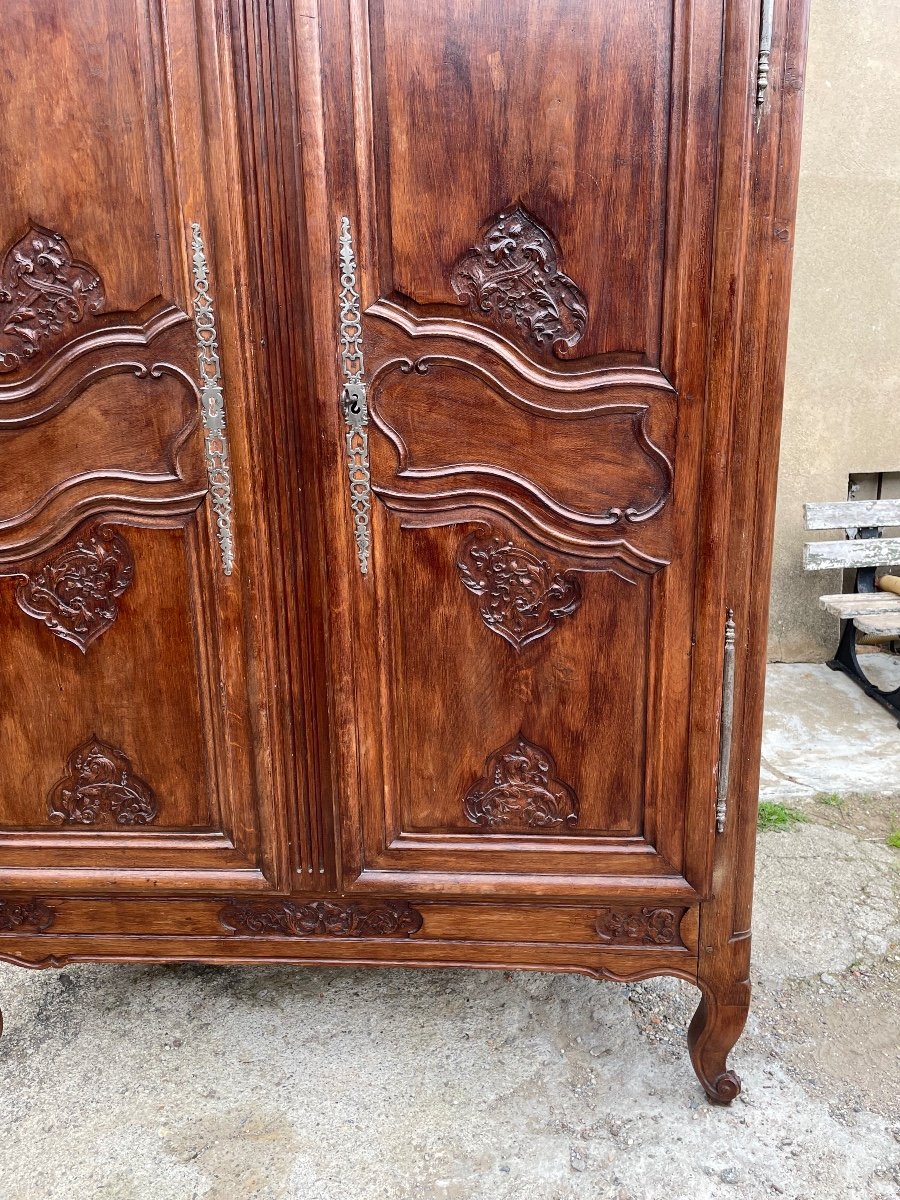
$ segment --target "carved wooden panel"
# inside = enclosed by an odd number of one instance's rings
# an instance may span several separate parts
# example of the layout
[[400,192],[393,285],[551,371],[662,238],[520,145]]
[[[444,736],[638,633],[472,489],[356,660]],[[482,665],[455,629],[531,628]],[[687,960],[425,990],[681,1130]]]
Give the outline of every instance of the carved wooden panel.
[[329,900],[305,902],[285,900],[232,903],[221,909],[220,920],[224,928],[241,935],[265,936],[354,938],[365,937],[409,937],[421,929],[423,922],[422,914],[404,901],[374,902],[370,903]]
[[[672,31],[679,19],[677,2],[648,6],[636,0],[621,0],[612,14],[605,5],[581,5],[575,14],[568,0],[512,0],[499,9],[493,0],[432,4],[426,16],[403,0],[367,6],[371,55],[374,167],[384,215],[377,292],[417,306],[449,308],[458,302],[450,269],[473,249],[478,232],[494,214],[520,212],[535,224],[524,231],[546,246],[547,230],[562,249],[561,269],[577,284],[578,315],[569,309],[564,326],[566,339],[579,332],[571,356],[592,356],[616,350],[658,356],[662,302],[667,170],[670,153],[670,108],[679,95],[679,59],[673,63]],[[473,317],[493,325],[497,315],[483,312]],[[489,259],[491,231],[488,227],[481,242]]]
[[[44,0],[38,5],[4,5],[0,14],[0,41],[12,47],[40,46],[41,77],[54,79],[53,89],[41,88],[28,54],[10,54],[0,160],[11,164],[0,201],[0,242],[5,248],[0,277],[0,564],[10,565],[49,551],[90,515],[181,525],[202,503],[206,493],[201,446],[197,445],[198,388],[183,265],[188,231],[175,182],[188,183],[173,161],[175,124],[180,127],[179,147],[188,156],[196,136],[183,127],[180,106],[193,103],[197,82],[168,59],[173,50],[196,41],[189,17],[169,13],[167,5],[101,0],[91,6]],[[193,189],[190,203],[202,202],[203,192]]]
[[0,480],[0,563],[13,564],[56,545],[88,516],[153,519],[179,525],[203,503],[207,489],[202,452],[196,436],[200,422],[197,386],[192,375],[194,352],[188,315],[168,305],[137,325],[131,318],[93,330],[77,342],[62,346],[38,373],[16,382],[0,382],[0,459],[5,464]]
[[126,539],[109,526],[96,523],[57,549],[52,558],[28,574],[16,589],[16,600],[23,612],[41,621],[57,636],[76,645],[82,652],[114,622],[118,614],[118,602],[133,581],[134,561]]
[[[625,399],[610,401],[601,388],[586,395],[556,395],[523,379],[513,384],[510,372],[498,364],[493,370],[449,354],[428,354],[415,359],[389,358],[371,374],[371,418],[393,449],[394,457],[377,448],[373,453],[374,490],[386,506],[403,514],[453,510],[464,521],[467,509],[490,509],[563,553],[576,537],[593,550],[602,551],[617,535],[622,556],[630,554],[620,539],[662,511],[671,493],[672,473],[670,458],[653,438],[654,403]],[[662,412],[656,419],[671,437],[671,424]],[[647,570],[658,566],[646,553]]]
[[55,910],[40,899],[20,900],[0,899],[0,933],[23,931],[44,932],[52,926],[55,919]]
[[451,284],[460,302],[491,316],[501,325],[511,324],[521,339],[562,357],[581,340],[588,317],[587,301],[577,286],[561,269],[560,249],[551,233],[520,206],[499,214],[488,223],[479,241],[457,261],[451,273]]
[[[229,23],[194,5],[124,0],[0,4],[0,44],[7,47],[0,160],[9,165],[0,197],[0,574],[13,581],[0,583],[0,693],[16,699],[3,727],[4,761],[0,766],[0,888],[67,889],[126,892],[157,872],[168,888],[224,893],[259,887],[282,869],[277,843],[284,830],[256,759],[273,764],[281,750],[266,719],[271,662],[269,612],[259,587],[270,529],[251,482],[271,475],[247,429],[277,425],[260,414],[255,371],[246,369],[248,268],[237,184],[244,133],[239,130]],[[231,514],[253,532],[254,548],[229,577]]]
[[[171,270],[170,245],[153,237],[164,193],[161,178],[165,162],[165,92],[156,95],[163,80],[148,50],[154,35],[160,32],[160,6],[99,0],[91,4],[60,0],[42,0],[38,3],[5,3],[0,14],[0,36],[8,48],[3,127],[0,131],[0,161],[9,164],[0,201],[0,244],[16,241],[29,222],[61,234],[70,243],[73,261],[87,264],[102,277],[107,311],[120,312],[139,309],[159,294],[172,294],[166,283]],[[162,116],[154,130],[148,106],[159,103]],[[53,87],[42,86],[38,79],[53,81]]]
[[547,562],[524,548],[491,532],[486,535],[479,533],[471,534],[461,542],[457,564],[463,584],[480,599],[479,609],[485,625],[505,639],[518,650],[548,634],[559,620],[575,612],[581,601],[581,585],[573,572],[553,572]]
[[150,786],[135,773],[130,761],[124,752],[102,741],[93,734],[72,752],[67,763],[67,773],[54,787],[49,798],[49,819],[55,823],[91,826],[103,823],[131,826],[147,825],[155,821],[159,813],[159,804]]
[[[643,684],[647,668],[646,631],[653,576],[638,571],[633,575],[578,568],[573,575],[581,596],[576,611],[553,620],[552,631],[519,649],[485,623],[481,607],[488,597],[469,595],[460,576],[461,531],[458,527],[402,529],[392,524],[391,537],[380,544],[390,550],[390,589],[383,594],[390,614],[391,670],[375,727],[380,741],[390,752],[391,773],[384,787],[389,826],[405,832],[396,838],[397,859],[416,838],[440,840],[440,830],[472,836],[488,826],[474,826],[464,814],[462,799],[476,780],[484,776],[486,755],[509,741],[511,731],[522,730],[529,741],[550,751],[558,764],[567,764],[561,777],[579,799],[578,838],[599,854],[603,838],[640,837],[644,799],[646,699]],[[512,530],[495,525],[496,536],[549,563],[548,573],[566,575],[566,563]],[[463,539],[489,540],[489,525],[480,522],[468,528]],[[461,845],[456,839],[441,853],[451,853]],[[359,654],[371,649],[361,638]],[[594,732],[585,736],[586,718]]]
[[639,908],[611,907],[602,909],[597,919],[596,930],[602,941],[619,945],[647,945],[662,946],[680,944],[679,925],[684,913],[683,909],[644,907]]
[[27,360],[36,360],[64,341],[87,314],[101,311],[106,300],[100,275],[86,263],[75,261],[68,243],[61,234],[32,224],[24,235],[8,248],[0,265],[0,373],[14,371]]
[[578,820],[579,802],[573,790],[556,776],[556,765],[548,751],[530,742],[520,733],[486,760],[484,775],[469,790],[464,799],[465,816],[473,824],[492,828],[562,831],[576,827]]
[[[221,788],[215,784],[217,738],[211,716],[204,716],[204,648],[211,636],[192,608],[193,549],[189,530],[116,526],[116,532],[126,540],[135,566],[131,581],[121,599],[115,623],[91,643],[85,654],[22,611],[16,596],[22,575],[0,580],[0,621],[4,650],[0,660],[0,690],[14,699],[3,733],[7,755],[0,762],[0,839],[7,838],[6,861],[32,861],[49,853],[36,847],[47,843],[47,798],[63,775],[68,757],[90,732],[127,753],[137,772],[163,801],[156,821],[140,828],[141,839],[152,839],[157,828],[168,839],[170,830],[194,831],[201,840],[221,822],[215,803]],[[78,829],[81,862],[92,857],[90,829],[105,846],[111,844],[106,820],[96,827],[60,824],[56,832]],[[55,550],[24,567],[34,577],[56,554]],[[80,526],[69,545],[83,538],[96,522]],[[13,764],[30,764],[27,772]]]
[[[333,313],[340,305],[339,241],[344,217],[352,223],[362,315],[372,501],[367,574],[362,582],[329,569],[329,609],[342,655],[334,691],[348,819],[341,862],[360,888],[380,888],[387,874],[409,870],[426,887],[456,866],[470,889],[486,874],[510,895],[527,890],[534,870],[574,889],[619,873],[693,888],[709,869],[705,853],[683,830],[698,820],[699,793],[682,786],[690,764],[691,680],[710,351],[709,304],[716,230],[715,163],[724,9],[706,10],[699,24],[686,0],[662,4],[580,5],[573,39],[571,6],[560,0],[428,4],[428,19],[402,0],[347,0],[341,22],[323,5],[313,4],[314,33],[301,42],[300,77],[321,81],[304,89],[304,193],[314,217],[313,289],[329,290]],[[343,561],[348,523],[336,346],[316,340],[315,391],[328,424],[325,533],[329,561]],[[516,770],[550,795],[543,830],[525,799]],[[340,178],[320,171],[333,147],[353,145]],[[354,71],[334,78],[320,66],[350,56]],[[531,748],[508,743],[518,728]]]

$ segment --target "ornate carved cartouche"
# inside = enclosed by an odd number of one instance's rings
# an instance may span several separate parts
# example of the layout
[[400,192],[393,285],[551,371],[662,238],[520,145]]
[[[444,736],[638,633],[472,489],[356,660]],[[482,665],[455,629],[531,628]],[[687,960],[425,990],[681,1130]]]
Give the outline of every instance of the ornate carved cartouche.
[[76,645],[82,652],[114,622],[118,614],[118,601],[132,582],[134,571],[133,557],[125,539],[110,526],[100,524],[93,527],[71,539],[38,569],[19,584],[15,595],[18,605],[27,614],[41,621],[57,636]]
[[548,634],[562,618],[575,612],[581,601],[581,586],[573,572],[554,573],[548,563],[521,546],[493,534],[486,536],[477,533],[465,538],[460,547],[457,564],[464,585],[480,599],[479,608],[484,625],[505,639],[518,650]]
[[525,830],[542,830],[574,827],[577,823],[579,804],[573,789],[556,777],[556,765],[548,751],[528,741],[521,733],[487,758],[484,775],[469,789],[464,798],[464,813],[472,824],[491,828],[504,827]]
[[100,740],[93,734],[74,750],[67,761],[67,775],[53,787],[49,797],[49,816],[52,821],[62,824],[96,825],[105,822],[124,826],[147,825],[157,819],[159,808],[155,795],[147,783],[135,774],[128,758],[122,751]]
[[557,356],[563,356],[579,342],[586,327],[588,312],[585,296],[571,279],[560,270],[560,249],[552,235],[522,205],[497,214],[487,225],[478,243],[461,256],[452,269],[450,282],[459,301],[496,318],[502,323],[512,323],[522,339],[542,349],[551,348]]
[[321,900],[306,902],[278,900],[262,902],[233,902],[220,911],[220,922],[225,929],[244,935],[304,937],[407,937],[419,931],[423,923],[422,914],[403,901],[352,902]]
[[26,361],[48,352],[65,340],[71,325],[79,323],[86,313],[99,313],[105,302],[103,284],[97,272],[90,265],[75,260],[67,241],[58,233],[37,225],[31,225],[24,235],[8,248],[0,266],[0,373],[14,371]]

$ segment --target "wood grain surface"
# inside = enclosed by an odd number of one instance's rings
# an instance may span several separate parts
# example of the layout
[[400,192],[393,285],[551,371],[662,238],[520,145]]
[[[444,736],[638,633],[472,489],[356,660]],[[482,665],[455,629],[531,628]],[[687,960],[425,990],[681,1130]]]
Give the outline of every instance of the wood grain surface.
[[[582,971],[606,979],[676,974],[703,991],[688,1041],[697,1073],[712,1100],[732,1100],[740,1085],[725,1061],[746,1020],[756,794],[767,600],[808,0],[777,0],[766,104],[755,111],[759,4],[685,0],[271,0],[11,0],[0,11],[7,62],[0,147],[8,184],[0,201],[0,722],[0,958],[36,967],[86,960],[408,963]],[[202,229],[230,456],[234,570],[223,572],[203,450],[210,417],[198,371],[191,229]],[[368,417],[354,516],[349,486],[341,320],[355,324]],[[737,631],[734,739],[724,834],[714,832],[725,617],[732,608]],[[359,519],[370,541],[361,572]]]

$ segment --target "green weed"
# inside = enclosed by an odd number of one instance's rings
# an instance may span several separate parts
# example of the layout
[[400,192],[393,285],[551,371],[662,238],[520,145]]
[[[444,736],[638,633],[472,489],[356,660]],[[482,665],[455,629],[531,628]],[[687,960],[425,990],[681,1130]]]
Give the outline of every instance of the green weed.
[[807,818],[802,812],[780,803],[763,801],[759,803],[757,827],[761,830],[786,830],[793,824],[806,822]]
[[824,805],[837,808],[842,808],[844,804],[844,799],[839,793],[819,793],[814,798],[817,802]]

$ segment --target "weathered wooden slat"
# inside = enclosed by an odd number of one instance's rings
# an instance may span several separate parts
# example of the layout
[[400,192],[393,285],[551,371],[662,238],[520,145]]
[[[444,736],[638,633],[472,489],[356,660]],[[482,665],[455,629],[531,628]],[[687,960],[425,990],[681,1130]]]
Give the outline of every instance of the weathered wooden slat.
[[804,565],[807,570],[829,569],[852,567],[884,565],[900,563],[900,538],[883,538],[878,539],[827,541],[809,543],[804,546]]
[[884,613],[900,613],[900,595],[893,595],[887,591],[869,594],[847,594],[822,596],[819,601],[821,607],[842,619],[852,619],[858,616],[867,616]]
[[900,499],[885,499],[880,500],[810,503],[804,504],[805,526],[807,530],[821,530],[845,528],[900,526]]
[[900,610],[892,614],[874,614],[858,617],[854,620],[854,624],[862,633],[887,637],[895,637],[900,639]]

